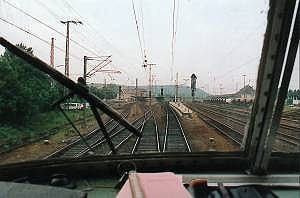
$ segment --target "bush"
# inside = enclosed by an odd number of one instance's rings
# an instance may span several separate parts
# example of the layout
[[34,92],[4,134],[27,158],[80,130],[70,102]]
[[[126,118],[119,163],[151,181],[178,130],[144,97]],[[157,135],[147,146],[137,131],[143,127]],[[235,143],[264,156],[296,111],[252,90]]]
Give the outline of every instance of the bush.
[[[6,123],[18,125],[22,125],[26,121],[27,121],[36,113],[48,111],[51,107],[51,103],[59,97],[59,87],[55,86],[56,87],[51,86],[52,79],[47,75],[41,72],[13,54],[6,50],[3,55],[0,56],[0,113],[1,123]],[[22,44],[18,45],[28,52],[33,54],[33,50]]]

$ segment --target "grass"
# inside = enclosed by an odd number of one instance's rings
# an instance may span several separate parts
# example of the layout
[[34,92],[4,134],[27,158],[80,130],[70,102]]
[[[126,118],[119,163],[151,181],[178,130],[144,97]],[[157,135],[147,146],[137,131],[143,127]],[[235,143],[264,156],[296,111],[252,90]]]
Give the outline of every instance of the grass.
[[[0,151],[4,149],[5,150],[9,149],[14,146],[34,141],[45,135],[50,135],[51,131],[50,130],[54,128],[68,123],[68,122],[60,111],[52,111],[50,112],[42,113],[38,114],[31,118],[32,119],[22,126],[15,126],[4,124],[0,124],[0,147]],[[86,112],[78,110],[70,110],[65,112],[71,120],[74,121],[83,118],[84,114],[87,116],[92,114],[89,108]]]

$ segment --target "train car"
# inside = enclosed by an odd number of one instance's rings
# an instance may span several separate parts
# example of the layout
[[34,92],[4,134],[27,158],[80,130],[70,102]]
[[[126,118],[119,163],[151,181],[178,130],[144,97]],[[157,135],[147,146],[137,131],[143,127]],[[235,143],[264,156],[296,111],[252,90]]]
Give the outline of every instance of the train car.
[[235,104],[252,104],[254,100],[254,98],[233,98],[230,103]]
[[233,99],[231,98],[227,98],[225,99],[225,103],[229,104],[227,103],[232,103]]
[[65,103],[61,105],[62,107],[62,109],[67,110],[83,110],[84,108],[84,104],[82,103]]

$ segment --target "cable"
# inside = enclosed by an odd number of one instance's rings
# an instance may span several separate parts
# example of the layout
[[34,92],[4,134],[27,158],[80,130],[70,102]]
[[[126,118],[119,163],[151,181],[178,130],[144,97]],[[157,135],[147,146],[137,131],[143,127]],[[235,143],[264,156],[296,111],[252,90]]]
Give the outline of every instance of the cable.
[[179,2],[181,1],[178,1],[177,4],[177,10],[176,17],[175,28],[175,32],[174,45],[175,47],[176,40],[177,36],[176,38],[178,28],[179,14],[179,4],[180,6]]
[[175,51],[174,53],[175,49],[174,51],[175,43],[175,20],[176,4],[176,0],[173,0],[172,18],[172,32],[171,47],[171,81],[173,81],[173,77],[174,61],[174,55]]
[[130,1],[132,2],[132,7],[134,15],[135,22],[138,36],[139,44],[141,52],[142,60],[144,60],[144,56],[142,44],[141,39],[139,28],[138,22],[137,19],[136,12],[134,4],[134,0]]
[[[88,45],[91,46],[94,50],[95,53],[94,54],[93,52],[94,56],[96,52],[96,54],[102,54],[106,53],[102,50],[98,50],[97,48],[99,45],[98,46],[94,43],[96,42],[94,42],[89,39],[92,36],[89,36],[86,32],[85,34],[84,29],[82,26],[81,30],[74,29],[72,30],[78,34],[78,39],[82,39],[80,40],[84,42]],[[98,56],[99,58],[99,55]]]
[[48,6],[45,5],[42,1],[38,0],[36,2],[45,9],[55,18],[56,18],[56,20],[60,21],[61,19],[61,17],[57,15],[57,14],[52,11],[51,10]]
[[146,45],[144,31],[145,33],[144,28],[144,23],[143,10],[142,1],[140,1],[140,5],[141,19],[141,28],[142,32],[141,30],[142,36],[143,45],[144,53],[144,57],[146,57]]
[[[240,49],[242,45],[244,45],[246,41],[248,41],[251,37],[253,38],[252,39],[257,37],[252,37],[253,35],[253,32],[252,31],[250,32],[244,36],[244,37],[243,41],[238,43],[237,45],[232,47],[224,56],[223,58],[225,59],[225,58],[230,56],[235,50]],[[254,32],[257,32],[257,30],[265,25],[263,22],[262,24],[258,25],[255,29],[254,27]],[[255,36],[257,36],[256,34]]]
[[[3,19],[1,16],[0,19],[1,20],[6,23],[12,26],[13,26],[18,29],[36,38],[45,43],[49,45],[50,45],[52,44],[48,41],[29,31],[21,27],[20,27],[13,23],[8,21],[9,20]],[[65,49],[64,51],[62,48],[55,46],[55,48],[64,53],[65,53]],[[72,55],[71,56],[79,60],[81,60],[81,58],[75,55],[70,54]]]
[[227,74],[237,70],[250,63],[258,59],[259,59],[259,57],[255,57],[251,59],[238,66],[231,69],[222,75],[221,75],[217,77],[215,77],[219,80],[225,77]]
[[[101,34],[96,28],[92,26],[86,18],[82,17],[78,11],[72,7],[72,5],[65,0],[63,0],[63,3],[75,13],[84,23],[85,24],[86,24],[88,28],[86,29],[90,29],[91,33],[93,34],[94,38],[97,37],[93,40],[97,40],[100,41],[96,38],[98,38],[106,43],[108,47],[117,52],[121,57],[124,56],[125,58],[125,55],[117,48],[111,43],[103,36]],[[128,57],[128,54],[126,57],[131,59],[133,60],[133,57]],[[134,63],[136,63],[136,60],[132,61],[131,64]],[[108,51],[110,51],[109,49]],[[95,33],[92,33],[93,32]],[[93,42],[94,44],[94,41]]]
[[[63,33],[59,31],[47,24],[37,18],[26,12],[22,9],[12,4],[6,0],[2,0],[6,3],[17,10],[21,12],[27,16],[33,19],[39,23],[50,29],[54,31],[60,35],[64,37],[65,37],[64,33]],[[80,47],[91,53],[95,54],[94,55],[98,56],[99,55],[95,52],[91,50],[80,44],[80,43],[75,40],[70,38],[71,41]]]
[[[125,59],[129,62],[128,66],[135,65],[137,61],[135,56],[133,59],[133,57],[126,55],[123,53],[111,43],[103,37],[99,31],[89,23],[87,19],[80,15],[80,14],[77,10],[72,7],[68,1],[64,0],[63,0],[64,4],[69,8],[80,18],[87,27],[87,28],[84,29],[85,31],[90,30],[86,33],[89,33],[93,35],[92,41],[90,42],[95,43],[95,41],[104,41],[104,42],[109,49],[107,50],[112,54],[114,50],[119,58],[120,59],[124,59],[123,57],[127,58]],[[126,67],[127,71],[129,69],[131,70],[131,73],[135,73],[136,71],[136,69],[130,69],[130,68],[131,67]],[[88,40],[91,39],[90,35],[89,37],[88,35]],[[121,64],[125,64],[123,60]],[[117,62],[121,62],[119,61],[117,59]],[[103,46],[102,44],[99,46]],[[116,63],[116,60],[114,60],[115,61]]]

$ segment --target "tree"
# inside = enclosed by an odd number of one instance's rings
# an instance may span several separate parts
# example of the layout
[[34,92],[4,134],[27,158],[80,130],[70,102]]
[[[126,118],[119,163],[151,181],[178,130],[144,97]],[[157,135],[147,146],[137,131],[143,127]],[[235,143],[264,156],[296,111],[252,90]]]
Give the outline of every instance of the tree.
[[113,99],[117,97],[118,89],[119,88],[115,85],[108,85],[108,86],[100,88],[98,88],[94,86],[90,86],[89,88],[90,92],[94,94],[100,98],[101,99]]
[[[35,114],[40,112],[44,112],[49,110],[53,101],[59,97],[59,87],[51,87],[51,78],[47,75],[41,72],[30,65],[7,50],[0,57],[0,117],[2,122],[19,125],[22,124]],[[33,49],[22,44],[17,45],[29,53],[33,54]]]

